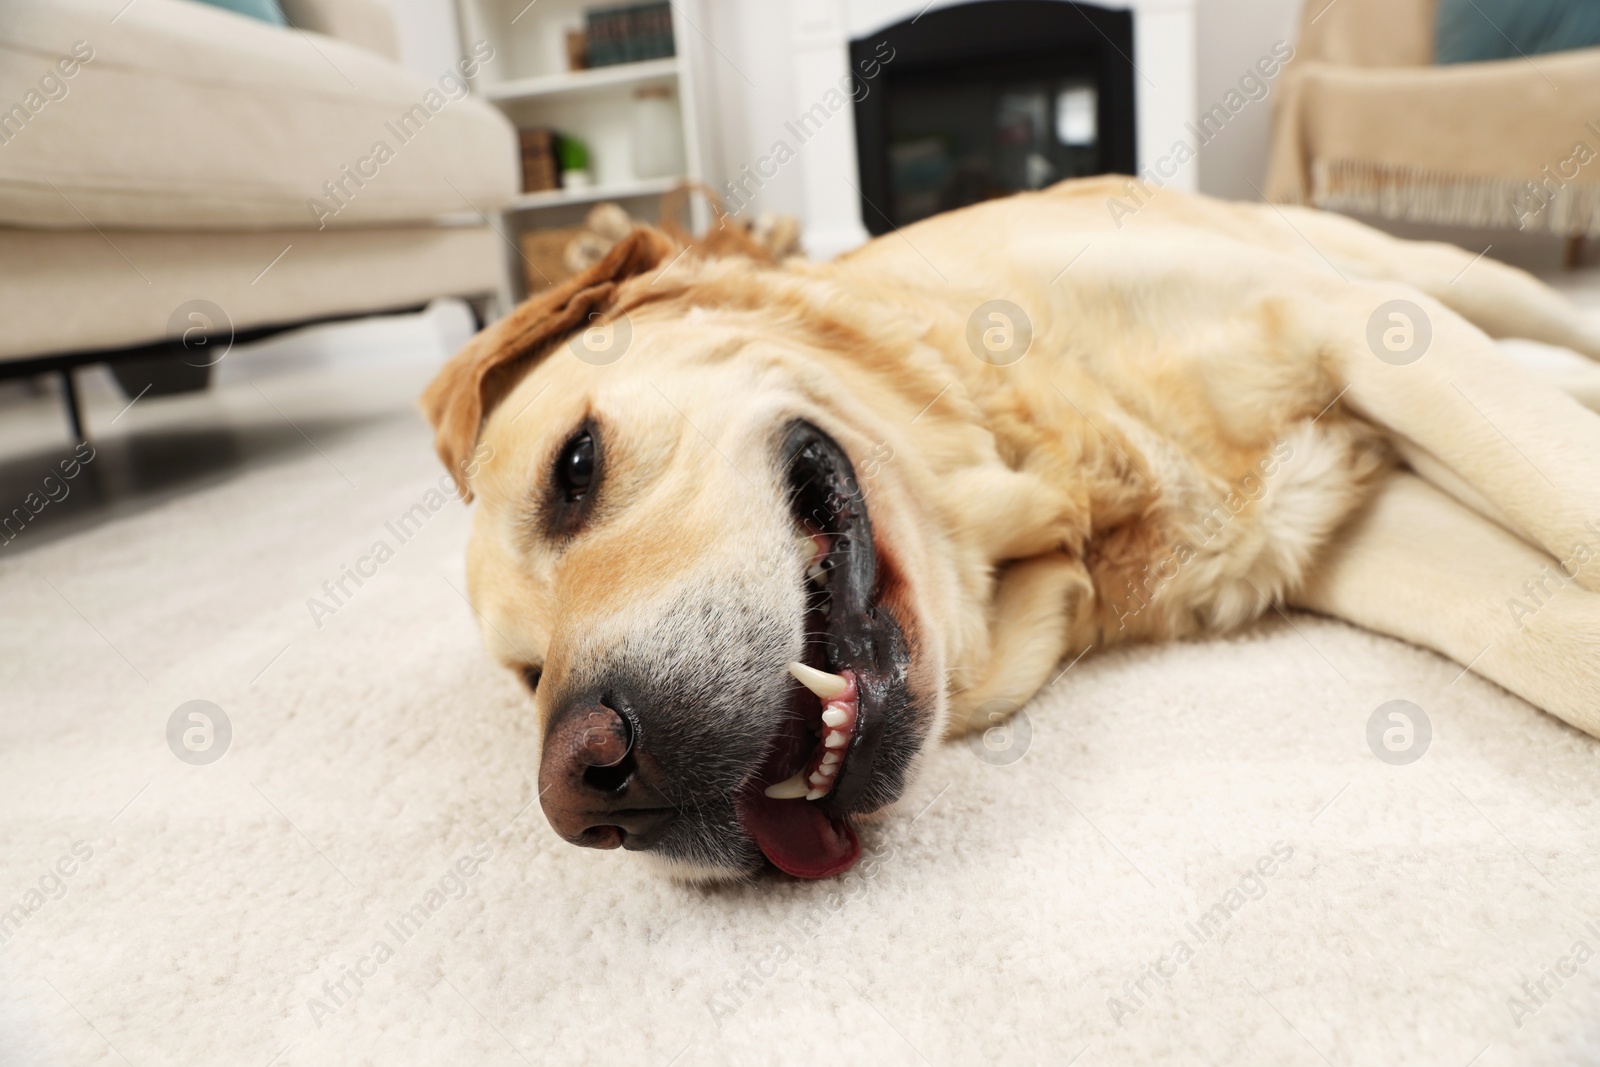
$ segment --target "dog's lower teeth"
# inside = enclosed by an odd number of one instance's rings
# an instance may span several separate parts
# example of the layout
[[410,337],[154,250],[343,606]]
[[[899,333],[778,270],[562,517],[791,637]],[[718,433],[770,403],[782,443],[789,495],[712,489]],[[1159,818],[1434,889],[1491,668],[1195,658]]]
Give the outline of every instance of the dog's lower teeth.
[[795,799],[806,795],[812,790],[812,783],[808,782],[803,769],[790,778],[766,787],[764,792],[767,797],[777,799]]
[[830,794],[842,764],[843,753],[854,730],[857,711],[854,696],[847,700],[841,698],[851,690],[853,683],[845,677],[816,669],[798,661],[787,664],[789,673],[825,703],[813,732],[823,741],[820,750],[814,750],[812,758],[802,770],[785,781],[766,787],[765,795],[774,799],[791,799],[802,797],[813,802]]

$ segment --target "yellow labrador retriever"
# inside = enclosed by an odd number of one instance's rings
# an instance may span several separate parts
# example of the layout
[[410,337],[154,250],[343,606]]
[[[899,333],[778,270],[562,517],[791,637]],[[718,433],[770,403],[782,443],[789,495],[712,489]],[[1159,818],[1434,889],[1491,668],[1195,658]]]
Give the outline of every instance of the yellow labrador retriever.
[[[442,372],[424,397],[442,458],[478,506],[469,552],[470,594],[492,653],[528,680],[544,736],[538,794],[552,827],[574,844],[644,850],[682,877],[741,876],[768,862],[795,876],[824,878],[849,868],[860,851],[853,822],[897,800],[929,739],[980,726],[1029,699],[1064,659],[1122,642],[1227,632],[1283,605],[1318,611],[1440,651],[1589,734],[1600,733],[1600,416],[1502,356],[1490,336],[1529,337],[1600,357],[1600,335],[1532,277],[1451,247],[1402,242],[1340,217],[1163,192],[1119,226],[1105,209],[1126,179],[1091,179],[939,216],[829,263],[764,267],[742,258],[702,258],[648,227],[637,230],[598,265],[484,330]],[[1600,398],[1600,369],[1573,382],[1578,395]]]

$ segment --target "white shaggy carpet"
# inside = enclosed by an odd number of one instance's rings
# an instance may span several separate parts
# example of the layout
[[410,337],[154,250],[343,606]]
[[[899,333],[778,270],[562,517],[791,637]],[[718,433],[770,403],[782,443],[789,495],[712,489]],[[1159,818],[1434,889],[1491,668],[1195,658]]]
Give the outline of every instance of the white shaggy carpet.
[[[556,840],[534,804],[534,733],[519,685],[487,661],[461,593],[468,510],[452,500],[402,546],[385,524],[425,497],[440,476],[419,418],[402,409],[276,462],[0,560],[0,931],[0,1063],[9,1065],[700,1064],[1437,1064],[1449,1067],[1600,1062],[1600,849],[1600,746],[1438,656],[1313,617],[1274,618],[1237,640],[1127,650],[1081,661],[1027,709],[1033,739],[1020,761],[997,767],[962,745],[938,750],[896,814],[863,837],[879,857],[836,881],[691,889],[659,880],[628,853],[578,850]],[[1368,716],[1394,698],[1425,708],[1434,736],[1423,759],[1405,767],[1382,763],[1367,746]],[[206,767],[179,761],[165,738],[174,709],[196,698],[216,702],[232,724],[227,754]],[[305,603],[380,538],[398,550],[318,629]],[[313,392],[272,397],[297,419],[312,418]]]

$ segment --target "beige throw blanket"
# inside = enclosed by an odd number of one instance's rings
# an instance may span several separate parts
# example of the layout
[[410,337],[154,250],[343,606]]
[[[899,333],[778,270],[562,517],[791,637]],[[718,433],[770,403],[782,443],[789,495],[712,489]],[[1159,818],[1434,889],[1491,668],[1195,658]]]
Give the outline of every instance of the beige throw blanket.
[[1567,235],[1600,235],[1600,48],[1494,62],[1431,66],[1432,5],[1414,0],[1342,0],[1318,13],[1322,0],[1310,0],[1297,57],[1285,70],[1277,98],[1266,195],[1271,200],[1437,224],[1516,228]]

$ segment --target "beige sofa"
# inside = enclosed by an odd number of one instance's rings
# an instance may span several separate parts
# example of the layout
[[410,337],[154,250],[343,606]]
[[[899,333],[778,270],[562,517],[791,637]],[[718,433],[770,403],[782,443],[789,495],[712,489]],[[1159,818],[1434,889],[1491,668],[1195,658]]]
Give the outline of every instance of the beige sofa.
[[170,339],[174,313],[200,300],[223,311],[216,328],[248,336],[274,326],[420,305],[438,296],[487,297],[505,292],[505,245],[487,220],[516,194],[516,132],[496,109],[466,93],[460,68],[421,78],[400,65],[391,17],[377,0],[286,0],[287,29],[188,0],[3,0],[0,18],[0,372],[57,368]]

